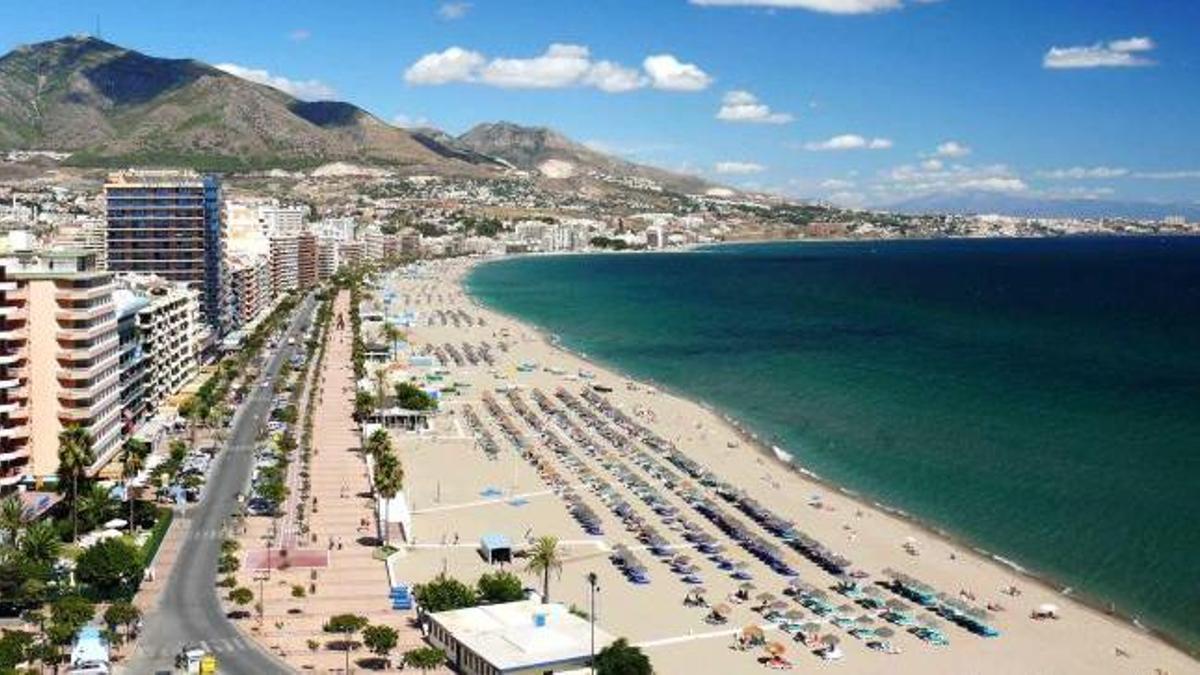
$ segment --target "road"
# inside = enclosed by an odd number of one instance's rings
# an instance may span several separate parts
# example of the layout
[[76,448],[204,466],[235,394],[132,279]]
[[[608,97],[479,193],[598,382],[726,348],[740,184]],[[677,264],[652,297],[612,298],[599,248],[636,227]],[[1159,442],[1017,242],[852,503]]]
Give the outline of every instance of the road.
[[[191,525],[156,606],[144,619],[145,628],[134,655],[122,672],[136,675],[174,672],[174,657],[185,643],[200,643],[217,657],[219,673],[241,675],[264,675],[293,672],[282,661],[262,650],[250,639],[242,634],[227,617],[218,599],[216,581],[223,523],[237,510],[236,495],[247,484],[253,461],[253,448],[270,412],[275,382],[282,364],[296,348],[287,346],[286,338],[301,335],[313,319],[315,299],[310,295],[300,304],[275,354],[235,415],[225,447],[214,471],[209,477],[202,502],[189,508],[176,526]],[[272,382],[272,387],[259,387],[263,380]]]

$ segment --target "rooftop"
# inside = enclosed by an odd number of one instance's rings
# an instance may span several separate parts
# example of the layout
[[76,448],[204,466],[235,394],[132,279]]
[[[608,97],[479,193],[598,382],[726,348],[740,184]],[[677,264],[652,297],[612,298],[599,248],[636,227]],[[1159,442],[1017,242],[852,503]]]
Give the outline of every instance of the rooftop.
[[[460,643],[502,671],[538,667],[579,660],[590,656],[590,622],[570,613],[566,607],[558,603],[543,604],[537,601],[528,600],[435,613],[430,616]],[[597,651],[615,639],[597,626],[596,631],[596,647]],[[533,617],[538,613],[546,614],[545,625],[537,626]]]

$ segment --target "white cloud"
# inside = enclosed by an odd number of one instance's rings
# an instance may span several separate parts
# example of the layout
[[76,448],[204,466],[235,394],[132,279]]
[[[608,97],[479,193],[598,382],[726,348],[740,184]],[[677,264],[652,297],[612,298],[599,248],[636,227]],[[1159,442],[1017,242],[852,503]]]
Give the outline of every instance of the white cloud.
[[968,190],[977,190],[995,192],[1020,192],[1028,189],[1027,184],[1019,178],[1013,177],[986,177],[965,180],[960,183],[958,188]]
[[591,66],[588,49],[584,46],[565,44],[551,44],[543,55],[531,58],[496,58],[487,63],[479,73],[480,82],[503,88],[560,88],[575,85],[587,74]]
[[408,68],[404,75],[406,81],[411,84],[428,85],[437,85],[460,81],[473,81],[479,68],[487,61],[482,54],[455,46],[447,49],[442,52],[426,54]]
[[793,121],[793,116],[787,113],[773,112],[768,105],[760,102],[755,95],[747,91],[741,90],[734,90],[726,93],[722,100],[722,105],[717,114],[717,118],[726,121],[771,124],[784,124]]
[[253,82],[272,87],[298,98],[306,100],[317,100],[333,98],[336,94],[335,90],[330,86],[318,80],[293,80],[282,76],[274,75],[264,69],[258,69],[231,63],[220,63],[213,67],[235,76]]
[[647,78],[635,69],[625,67],[610,61],[598,61],[593,64],[583,78],[582,83],[610,93],[619,93],[639,89],[647,84]]
[[472,3],[468,2],[444,2],[439,7],[438,12],[438,16],[445,20],[457,20],[465,17],[472,7]]
[[573,87],[590,87],[609,93],[623,93],[651,86],[664,90],[689,91],[705,88],[712,79],[695,65],[682,63],[670,55],[658,55],[645,59],[645,72],[609,60],[593,60],[589,49],[582,45],[554,43],[540,55],[528,58],[487,57],[478,52],[455,46],[442,51],[424,55],[405,71],[405,81],[415,85],[440,85],[455,82],[472,83],[511,89],[549,89]]
[[1038,171],[1036,175],[1041,178],[1056,180],[1108,179],[1122,177],[1129,174],[1129,170],[1124,168],[1099,166],[1095,167],[1077,167],[1070,168]]
[[929,159],[922,162],[921,165],[922,169],[929,171],[939,171],[943,169],[944,165],[942,161],[937,159]]
[[828,179],[820,183],[820,187],[825,190],[842,191],[855,187],[855,183],[852,181],[841,179]]
[[[854,14],[865,14],[899,9],[904,6],[903,0],[691,0],[691,4],[705,6],[731,6],[758,7],[778,9],[800,9],[823,13],[849,15]],[[938,0],[914,0],[913,4],[929,4]]]
[[395,126],[408,129],[432,126],[428,118],[421,116],[410,116],[404,113],[400,113],[392,117],[391,123]]
[[958,158],[967,156],[971,153],[971,149],[965,145],[956,141],[951,140],[938,145],[935,152],[936,157],[953,158]]
[[649,76],[653,87],[657,89],[672,91],[699,91],[707,88],[713,79],[695,64],[681,62],[674,56],[669,54],[649,55],[643,62],[643,68]]
[[824,141],[805,143],[804,148],[810,151],[836,151],[859,150],[879,150],[891,148],[893,144],[890,139],[882,138],[868,138],[855,134],[845,134],[836,136]]
[[1053,69],[1079,69],[1109,67],[1138,67],[1154,65],[1154,61],[1142,55],[1154,49],[1156,44],[1149,37],[1132,37],[1103,43],[1099,42],[1094,44],[1085,46],[1063,47],[1053,46],[1045,55],[1043,61],[1044,68]]
[[760,164],[752,162],[732,161],[725,161],[714,164],[714,170],[720,174],[729,174],[742,175],[760,173],[764,171],[766,167]]
[[1080,199],[1095,200],[1115,194],[1115,190],[1110,187],[1096,187],[1075,186],[1046,191],[1039,193],[1043,196],[1053,199]]
[[1157,180],[1181,180],[1200,179],[1200,170],[1177,170],[1175,171],[1165,171],[1137,172],[1131,175],[1137,178]]
[[291,31],[288,35],[289,39],[293,41],[299,42],[308,40],[312,35],[310,30],[303,28],[299,28]]

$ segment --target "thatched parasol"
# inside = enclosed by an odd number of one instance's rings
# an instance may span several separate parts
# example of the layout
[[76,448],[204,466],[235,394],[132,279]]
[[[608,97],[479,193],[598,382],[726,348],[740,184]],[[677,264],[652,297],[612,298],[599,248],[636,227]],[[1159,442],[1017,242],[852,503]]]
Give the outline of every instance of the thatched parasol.
[[781,643],[773,641],[767,644],[765,648],[767,652],[773,656],[778,657],[786,653],[787,647]]

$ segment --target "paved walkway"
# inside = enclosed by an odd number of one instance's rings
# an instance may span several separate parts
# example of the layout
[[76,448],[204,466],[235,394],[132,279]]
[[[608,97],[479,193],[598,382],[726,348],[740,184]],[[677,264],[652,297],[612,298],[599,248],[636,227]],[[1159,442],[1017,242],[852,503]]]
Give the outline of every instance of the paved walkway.
[[[345,663],[344,652],[328,648],[330,642],[339,642],[341,636],[323,633],[321,627],[330,616],[347,612],[365,616],[373,624],[388,624],[402,633],[393,661],[406,650],[424,645],[417,630],[409,625],[414,613],[392,611],[388,597],[389,586],[384,562],[374,558],[375,530],[366,465],[357,450],[361,442],[358,426],[353,419],[353,377],[348,292],[341,292],[335,300],[334,315],[326,341],[325,359],[314,383],[319,388],[315,405],[310,499],[308,503],[310,531],[305,546],[328,552],[329,568],[322,570],[288,568],[272,572],[269,580],[260,576],[257,581],[247,570],[238,575],[241,583],[264,595],[264,621],[259,626],[256,617],[244,621],[252,635],[299,670],[323,673],[341,672]],[[260,538],[268,534],[268,520],[252,518],[244,546],[262,546]],[[351,669],[363,671],[356,661],[373,657],[364,647],[351,653]],[[347,317],[345,330],[338,331],[335,317],[340,313]]]

